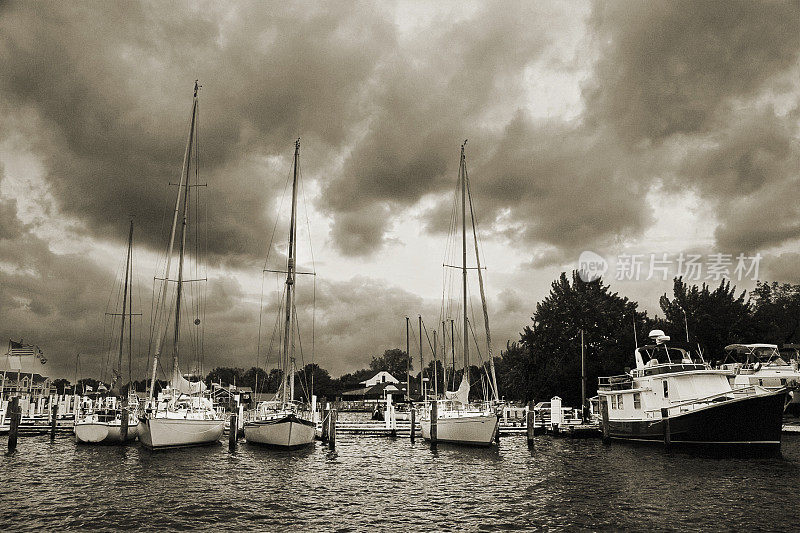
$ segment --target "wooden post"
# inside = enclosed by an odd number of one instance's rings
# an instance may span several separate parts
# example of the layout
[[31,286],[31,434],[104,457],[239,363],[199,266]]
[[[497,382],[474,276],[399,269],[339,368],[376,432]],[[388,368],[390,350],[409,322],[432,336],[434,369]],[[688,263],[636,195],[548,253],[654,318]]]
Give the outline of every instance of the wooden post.
[[8,440],[8,451],[6,455],[11,455],[15,453],[17,445],[19,424],[21,419],[21,411],[19,405],[19,396],[13,397],[9,406],[10,424],[10,428]]
[[121,423],[120,432],[121,442],[125,443],[128,435],[129,413],[126,402],[121,410]]
[[238,429],[238,416],[236,412],[231,414],[229,421],[230,421],[229,438],[229,451],[235,451],[237,445]]
[[530,401],[528,405],[526,416],[526,432],[528,445],[532,445],[534,441],[535,425],[535,419],[534,402]]
[[50,425],[51,423],[50,430],[50,440],[53,441],[55,437],[57,422],[58,410],[58,403],[51,403],[51,418]]
[[415,431],[416,415],[416,411],[414,407],[412,405],[410,412],[410,439],[413,444],[415,441]]
[[600,407],[602,423],[602,438],[604,442],[608,442],[610,438],[610,434],[608,406],[607,397],[603,396],[600,396],[599,407]]
[[336,424],[338,416],[338,411],[334,408],[329,414],[330,418],[329,442],[329,446],[331,450],[335,449],[336,433]]
[[430,423],[430,437],[431,445],[436,446],[438,439],[438,401],[434,400],[431,404]]
[[498,422],[495,434],[495,440],[499,445],[500,439],[500,420],[501,416],[498,414],[497,416]]
[[665,447],[669,448],[671,444],[671,431],[670,424],[669,413],[667,408],[662,408],[661,411],[662,419],[664,427],[664,443]]
[[329,431],[330,403],[326,402],[322,410],[322,422],[321,439],[324,443],[328,441]]

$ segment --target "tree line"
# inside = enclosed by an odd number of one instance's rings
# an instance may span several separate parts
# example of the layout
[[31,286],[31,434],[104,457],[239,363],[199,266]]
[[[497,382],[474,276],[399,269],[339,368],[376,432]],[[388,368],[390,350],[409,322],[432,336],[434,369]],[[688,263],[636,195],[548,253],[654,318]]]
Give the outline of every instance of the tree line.
[[495,359],[499,390],[507,399],[543,401],[557,395],[568,405],[580,405],[581,369],[581,332],[583,330],[588,396],[596,394],[598,376],[618,375],[634,365],[634,347],[646,343],[649,330],[660,329],[671,337],[671,343],[691,350],[713,365],[724,360],[724,346],[736,343],[768,343],[782,345],[800,343],[800,285],[760,282],[750,293],[740,292],[726,280],[713,288],[706,284],[691,286],[678,277],[673,280],[672,295],[661,295],[659,302],[663,316],[649,317],[646,312],[639,311],[637,303],[612,291],[600,279],[586,282],[574,271],[570,279],[565,272],[551,284],[549,295],[538,303],[528,325],[524,326],[517,341],[507,343],[506,349]]
[[[581,331],[584,339],[588,396],[596,395],[597,377],[620,374],[634,365],[634,347],[647,341],[648,331],[659,328],[672,337],[671,343],[691,350],[712,364],[722,362],[725,345],[736,343],[769,343],[781,345],[800,343],[800,285],[761,281],[750,293],[737,291],[726,279],[717,286],[687,284],[682,278],[675,278],[671,295],[663,294],[658,302],[663,316],[651,316],[638,309],[638,303],[614,292],[601,279],[585,281],[574,271],[570,277],[564,272],[551,285],[549,294],[535,306],[530,323],[523,326],[518,340],[509,343],[494,360],[500,396],[513,401],[547,400],[558,394],[567,405],[579,405],[581,380]],[[367,367],[335,378],[317,364],[306,364],[296,374],[296,398],[307,398],[312,386],[316,396],[332,399],[347,391],[353,390],[380,371],[386,371],[404,383],[409,369],[412,395],[419,396],[420,374],[405,350],[394,348],[372,358]],[[206,384],[236,385],[267,393],[277,392],[282,374],[278,369],[216,367],[205,378]],[[463,371],[446,369],[440,360],[426,364],[425,375],[431,388],[435,372],[438,391],[457,388]],[[487,396],[486,367],[471,366],[472,388],[470,397],[479,398]],[[97,391],[99,381],[89,378],[79,379],[79,387],[88,385]],[[68,380],[54,380],[60,393],[71,388]],[[135,381],[136,391],[146,391],[147,381]]]

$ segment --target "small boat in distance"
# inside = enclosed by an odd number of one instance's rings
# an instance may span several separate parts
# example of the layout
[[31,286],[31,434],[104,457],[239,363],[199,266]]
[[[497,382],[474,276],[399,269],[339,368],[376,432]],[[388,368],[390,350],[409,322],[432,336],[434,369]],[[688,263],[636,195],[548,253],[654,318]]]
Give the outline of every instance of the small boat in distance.
[[[491,352],[488,353],[491,371],[489,382],[492,389],[492,402],[484,402],[480,405],[474,405],[469,401],[470,386],[469,353],[470,331],[467,312],[469,304],[467,293],[467,269],[466,221],[467,201],[469,189],[464,149],[466,141],[461,145],[461,151],[458,177],[461,191],[462,295],[462,307],[463,370],[461,382],[457,390],[445,392],[445,400],[435,399],[436,407],[437,442],[482,446],[491,446],[498,429],[499,418],[495,410],[498,400],[498,394]],[[428,404],[421,414],[420,421],[422,435],[425,440],[431,440],[432,405]],[[473,209],[470,196],[469,204],[473,229],[478,274],[481,275]],[[482,281],[479,277],[481,284],[481,298],[487,334],[487,345],[490,345],[488,318]]]
[[617,440],[710,447],[724,449],[740,449],[776,451],[780,449],[783,407],[787,389],[770,390],[757,385],[735,389],[731,387],[726,371],[711,369],[703,360],[693,360],[688,352],[680,348],[668,347],[666,343],[671,339],[660,330],[652,330],[649,336],[654,343],[635,349],[636,368],[625,375],[599,378],[598,390],[604,437]]
[[[218,442],[223,432],[225,421],[223,416],[216,411],[210,398],[204,395],[206,387],[202,381],[190,383],[179,371],[179,348],[183,287],[187,281],[183,277],[189,208],[189,190],[198,184],[189,185],[191,159],[197,125],[198,97],[199,84],[195,81],[191,120],[167,253],[165,270],[156,306],[153,333],[157,337],[152,370],[148,405],[139,419],[138,430],[140,440],[144,446],[152,449],[182,447],[209,444]],[[170,385],[155,398],[156,375],[163,342],[171,328],[172,323],[173,363]],[[170,270],[179,218],[181,211],[177,280],[170,280]],[[176,282],[174,306],[167,306],[168,283],[172,281]],[[193,321],[197,327],[200,323],[200,317]],[[201,346],[202,342],[197,339],[196,345]],[[170,314],[174,308],[174,315]]]
[[119,397],[107,407],[76,414],[74,429],[76,440],[80,443],[123,443],[135,440],[138,433],[138,399],[133,388],[131,373],[133,342],[133,322],[132,258],[133,220],[130,224],[123,289],[122,309],[120,315],[120,334],[117,366],[111,389],[116,392],[120,390],[119,384],[121,380],[126,328],[128,325],[128,370],[127,397]]
[[286,270],[285,297],[283,309],[283,333],[280,340],[282,382],[273,400],[261,402],[257,406],[250,420],[243,425],[246,442],[282,448],[296,448],[306,446],[313,442],[315,435],[315,425],[313,421],[312,410],[306,408],[305,404],[294,401],[294,354],[296,327],[295,293],[296,269],[296,217],[298,186],[298,174],[300,139],[295,144],[293,167],[292,201]]

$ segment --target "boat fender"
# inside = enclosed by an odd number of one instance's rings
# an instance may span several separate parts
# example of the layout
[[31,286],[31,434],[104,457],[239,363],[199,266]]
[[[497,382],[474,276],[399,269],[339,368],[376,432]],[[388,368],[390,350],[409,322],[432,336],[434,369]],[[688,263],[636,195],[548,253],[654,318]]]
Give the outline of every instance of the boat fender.
[[754,366],[753,365],[753,369],[756,373],[757,372],[761,369],[762,365],[761,362],[756,362]]

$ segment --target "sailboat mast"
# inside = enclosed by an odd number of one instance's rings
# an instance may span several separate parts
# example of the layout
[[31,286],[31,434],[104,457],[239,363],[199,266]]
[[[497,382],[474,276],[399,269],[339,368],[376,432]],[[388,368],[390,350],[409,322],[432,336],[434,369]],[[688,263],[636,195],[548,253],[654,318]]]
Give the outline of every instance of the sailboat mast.
[[129,238],[129,250],[128,254],[129,260],[129,269],[130,275],[128,276],[129,294],[129,303],[128,307],[129,311],[129,326],[128,346],[129,350],[128,365],[128,396],[130,396],[132,384],[132,333],[133,311],[134,299],[132,283],[133,274],[132,253],[133,223],[131,219],[131,224]]
[[419,343],[420,365],[420,394],[423,395],[423,402],[425,398],[423,394],[424,388],[424,370],[423,349],[422,326],[422,320],[421,315],[418,315],[419,324],[418,328],[419,334]]
[[120,379],[122,376],[122,371],[123,355],[126,313],[127,307],[129,272],[131,260],[131,248],[133,228],[133,222],[131,221],[130,226],[126,259],[123,293],[123,300],[121,316],[121,327],[119,347],[118,374]]
[[455,382],[456,378],[455,352],[455,348],[454,325],[454,319],[450,319],[451,327],[451,344],[452,366],[452,371],[453,387],[455,391],[456,386]]
[[285,405],[289,399],[290,386],[289,351],[290,337],[292,334],[291,323],[292,319],[293,295],[293,291],[295,280],[295,253],[297,189],[300,139],[297,139],[295,145],[293,178],[292,197],[291,218],[290,223],[287,265],[285,317],[284,328],[284,339],[282,359],[282,368],[284,373],[283,380],[283,404]]
[[586,379],[585,364],[584,333],[583,329],[580,330],[581,338],[581,418],[585,423],[586,390]]
[[[199,87],[197,79],[194,86],[194,92],[191,119],[188,138],[184,158],[183,166],[178,188],[178,193],[175,207],[168,251],[166,258],[165,274],[162,284],[158,301],[161,306],[165,306],[164,300],[166,296],[171,266],[177,222],[180,209],[181,197],[181,189],[184,185],[184,177],[186,178],[188,186],[188,179],[191,149],[195,127],[196,114],[198,102],[198,91]],[[154,398],[154,389],[158,364],[158,360],[162,350],[163,336],[157,334],[156,348],[154,355],[150,389],[150,401]]]
[[409,317],[406,316],[406,349],[407,371],[407,398],[410,403],[411,399],[410,376],[410,363],[411,359],[410,354],[409,328]]
[[466,239],[466,190],[465,167],[465,159],[464,148],[467,141],[465,140],[461,147],[460,172],[461,176],[462,210],[462,265],[463,309],[463,338],[464,346],[463,350],[464,356],[464,374],[462,379],[469,383],[469,352],[467,310],[467,262]]

